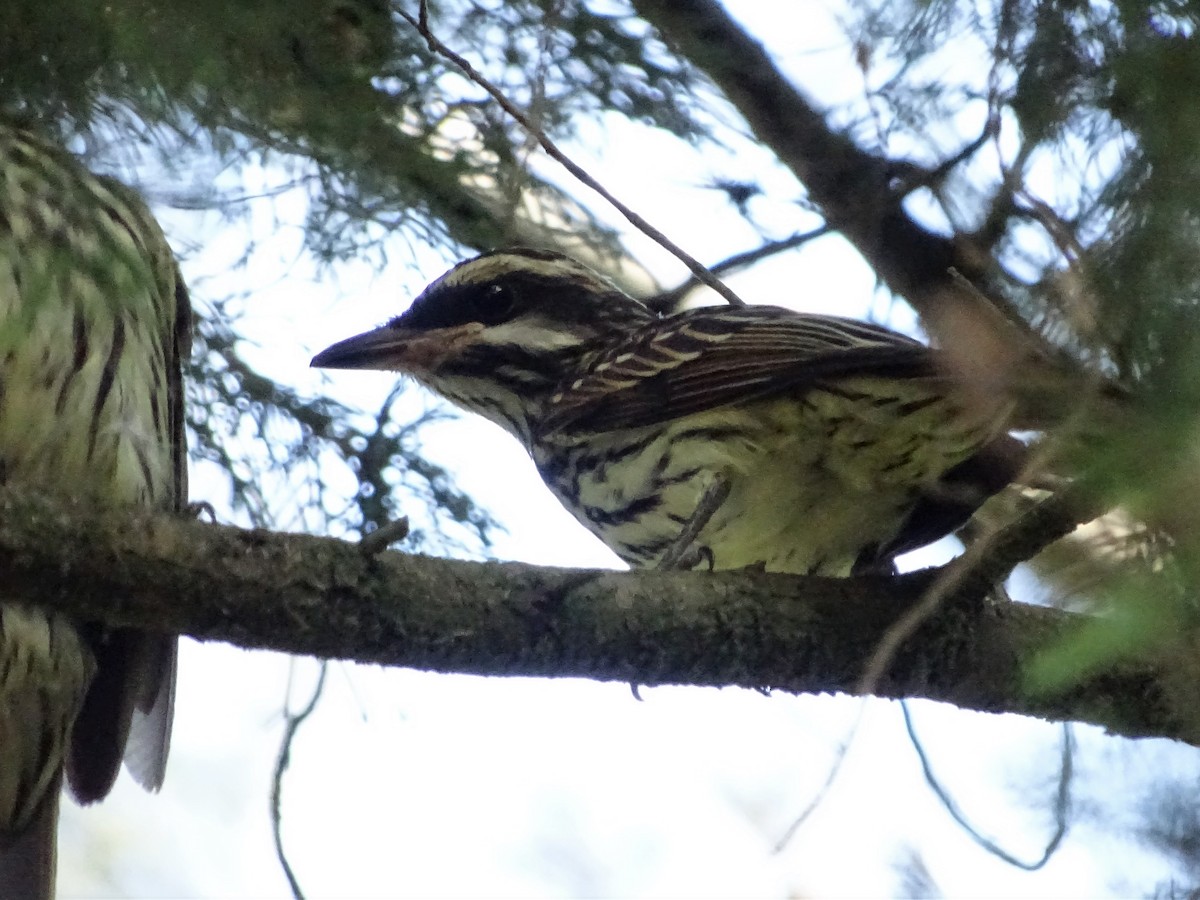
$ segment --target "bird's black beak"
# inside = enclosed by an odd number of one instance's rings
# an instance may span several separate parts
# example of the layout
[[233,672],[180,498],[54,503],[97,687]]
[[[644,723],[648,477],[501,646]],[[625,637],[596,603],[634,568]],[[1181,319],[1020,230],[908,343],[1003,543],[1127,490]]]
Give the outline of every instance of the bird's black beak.
[[402,357],[409,333],[405,331],[385,326],[338,342],[318,353],[309,364],[313,367],[345,369],[387,369],[390,359]]
[[309,364],[313,367],[344,369],[388,370],[416,374],[435,370],[443,360],[458,353],[463,347],[472,343],[484,328],[482,323],[472,323],[428,330],[407,329],[390,324],[336,343],[316,355]]

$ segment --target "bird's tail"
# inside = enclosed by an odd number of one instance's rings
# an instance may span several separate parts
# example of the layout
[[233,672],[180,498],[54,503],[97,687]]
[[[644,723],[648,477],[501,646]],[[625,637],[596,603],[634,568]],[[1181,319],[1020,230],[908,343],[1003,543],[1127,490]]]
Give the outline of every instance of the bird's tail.
[[51,900],[54,895],[56,864],[56,836],[62,775],[60,770],[29,822],[17,833],[0,833],[0,897],[4,900]]
[[0,900],[52,897],[55,868],[55,828],[64,773],[65,751],[74,722],[95,669],[94,658],[75,626],[61,615],[13,603],[0,603]]

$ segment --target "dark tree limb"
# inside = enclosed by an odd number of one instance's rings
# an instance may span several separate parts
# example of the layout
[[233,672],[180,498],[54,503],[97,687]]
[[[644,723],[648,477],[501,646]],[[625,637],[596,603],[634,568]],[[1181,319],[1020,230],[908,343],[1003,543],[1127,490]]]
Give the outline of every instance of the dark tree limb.
[[[120,517],[8,490],[0,491],[0,588],[7,599],[53,607],[84,619],[169,631],[256,648],[439,671],[494,675],[571,676],[651,685],[667,683],[780,689],[793,692],[853,692],[881,637],[928,590],[937,570],[896,578],[833,579],[741,573],[637,573],[543,568],[519,564],[462,562],[386,552],[368,557],[356,545],[332,539],[234,528],[159,516]],[[1086,721],[1128,736],[1160,736],[1200,743],[1195,721],[1177,701],[1185,659],[1121,664],[1057,696],[1031,695],[1022,688],[1023,663],[1085,621],[1076,615],[1014,603],[990,604],[960,592],[914,630],[872,688],[881,697],[925,697],[976,710]]]
[[950,275],[955,270],[973,282],[981,281],[988,260],[969,255],[954,240],[935,234],[912,220],[903,208],[904,191],[897,190],[897,167],[891,160],[865,151],[846,135],[831,130],[822,112],[779,70],[762,44],[746,33],[716,0],[635,0],[638,14],[658,29],[664,40],[708,75],[744,117],[758,139],[771,149],[808,189],[811,199],[822,209],[831,226],[844,233],[893,291],[907,299],[922,315],[937,320],[940,307],[959,292]]
[[848,236],[890,286],[917,306],[931,287],[947,280],[949,270],[972,271],[971,261],[959,257],[951,240],[934,234],[914,223],[901,208],[902,197],[892,190],[893,167],[890,161],[862,150],[848,137],[830,129],[823,115],[776,66],[764,47],[745,32],[716,0],[636,0],[636,9],[682,56],[695,62],[733,103],[756,134],[807,187],[811,197],[822,209],[832,225]]
[[1015,392],[1025,404],[1039,411],[1049,402],[1052,421],[1070,410],[1070,397],[1079,397],[1079,368],[1011,311],[1007,298],[997,288],[998,265],[990,247],[968,235],[942,236],[917,223],[903,207],[907,192],[922,181],[910,178],[912,166],[863,149],[850,137],[831,128],[824,113],[781,72],[763,45],[749,35],[717,0],[633,0],[638,14],[657,29],[665,42],[705,73],[743,116],[756,138],[792,170],[831,225],[849,240],[888,287],[910,303],[962,376],[978,378],[985,392],[1002,383]]

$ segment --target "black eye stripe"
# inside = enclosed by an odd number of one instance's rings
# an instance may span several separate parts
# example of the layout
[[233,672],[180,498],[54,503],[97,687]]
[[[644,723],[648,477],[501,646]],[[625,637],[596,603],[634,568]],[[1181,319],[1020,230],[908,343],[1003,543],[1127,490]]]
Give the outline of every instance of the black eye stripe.
[[561,276],[519,269],[497,274],[494,266],[482,269],[479,280],[466,280],[461,266],[429,286],[408,310],[390,323],[394,328],[421,331],[478,323],[491,327],[514,321],[529,315],[567,327],[582,327],[590,331],[603,331],[628,318],[641,322],[654,316],[627,296],[598,278],[584,279],[574,269],[566,269]]
[[519,313],[516,307],[517,295],[511,286],[498,282],[487,284],[460,285],[436,288],[421,295],[409,310],[398,319],[396,324],[402,327],[417,329],[429,329],[449,327],[472,322],[481,322],[488,325],[497,324]]
[[509,321],[535,309],[555,310],[556,317],[568,317],[578,305],[571,302],[570,292],[574,285],[558,280],[521,273],[515,273],[509,277],[476,283],[446,285],[436,282],[418,298],[410,309],[399,317],[395,324],[399,327],[418,329],[442,328],[473,322],[494,325]]

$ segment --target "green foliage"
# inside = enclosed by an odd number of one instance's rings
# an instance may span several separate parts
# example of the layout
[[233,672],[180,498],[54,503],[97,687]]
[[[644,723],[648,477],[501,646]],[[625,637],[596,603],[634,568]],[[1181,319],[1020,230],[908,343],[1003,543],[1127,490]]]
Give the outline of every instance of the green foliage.
[[[307,245],[324,264],[367,255],[382,263],[391,235],[442,248],[487,247],[515,242],[553,246],[582,241],[612,259],[617,251],[614,236],[587,208],[525,164],[527,137],[429,49],[417,32],[393,19],[386,0],[201,0],[191,3],[11,0],[0,8],[0,113],[39,128],[89,157],[92,165],[175,203],[239,216],[238,188],[201,183],[188,172],[190,162],[232,172],[268,165],[289,172],[308,197]],[[387,406],[368,418],[330,400],[308,398],[261,375],[239,355],[235,327],[219,298],[204,298],[189,392],[193,454],[228,473],[232,506],[252,523],[271,524],[271,492],[303,487],[317,516],[307,527],[368,530],[422,503],[432,510],[425,528],[415,525],[409,543],[446,550],[433,536],[455,520],[485,543],[493,521],[420,453],[419,428],[433,413],[406,424],[393,423]],[[540,128],[559,139],[572,135],[580,118],[613,109],[692,139],[702,135],[690,101],[695,77],[626,12],[597,14],[573,4],[526,4],[436,4],[431,26],[479,52],[472,61],[530,109]],[[357,484],[352,508],[346,509],[319,470],[333,459],[347,468]]]
[[[1087,440],[1064,454],[1064,435],[1054,435],[1065,471],[1089,478],[1129,516],[1116,530],[1100,528],[1087,553],[1074,556],[1063,570],[1040,568],[1058,602],[1086,608],[1099,615],[1081,634],[1067,636],[1033,664],[1029,688],[1056,691],[1120,661],[1160,652],[1200,627],[1200,427],[1200,167],[1200,110],[1194,100],[1200,84],[1200,11],[1194,3],[1082,2],[1078,0],[913,0],[855,3],[849,27],[868,86],[870,118],[857,120],[853,132],[876,152],[915,159],[930,172],[928,198],[959,239],[969,241],[987,258],[986,286],[1012,304],[1009,311],[1065,357],[1129,393]],[[1073,399],[1081,411],[1107,403],[1085,392]],[[956,64],[971,55],[988,61],[986,67]]]
[[[0,13],[0,111],[41,122],[66,138],[104,136],[117,144],[143,144],[170,158],[178,151],[178,137],[200,135],[226,166],[289,156],[303,161],[304,176],[312,186],[311,244],[318,256],[332,260],[362,252],[381,236],[366,226],[381,225],[447,246],[491,247],[512,241],[553,245],[581,233],[595,244],[612,246],[612,234],[561,190],[524,165],[527,138],[428,47],[414,29],[394,23],[385,0],[207,0],[181,5],[141,0],[40,2],[13,0]],[[447,4],[435,8],[431,27],[479,51],[473,62],[530,109],[539,126],[557,139],[574,134],[578,116],[612,109],[691,138],[702,136],[691,101],[695,78],[689,67],[674,59],[628,14],[597,15],[579,4],[555,4],[548,20],[539,4]],[[539,214],[532,220],[518,207],[527,191]]]

